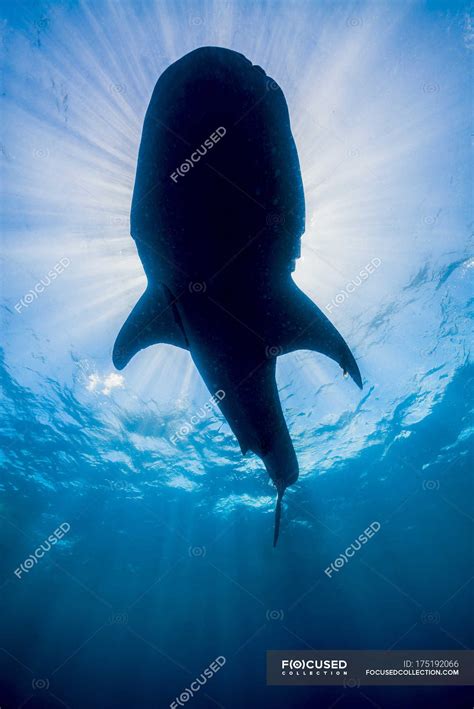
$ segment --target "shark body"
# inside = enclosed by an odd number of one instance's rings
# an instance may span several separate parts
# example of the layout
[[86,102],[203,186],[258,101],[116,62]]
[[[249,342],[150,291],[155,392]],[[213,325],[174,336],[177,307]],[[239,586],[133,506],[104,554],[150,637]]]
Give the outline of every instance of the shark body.
[[304,192],[297,152],[291,130],[287,105],[280,87],[260,68],[235,51],[206,46],[191,52],[170,66],[157,81],[144,121],[131,210],[131,231],[149,283],[118,335],[113,352],[114,365],[121,370],[140,349],[159,343],[168,343],[188,350],[210,392],[225,391],[219,405],[244,454],[251,450],[261,458],[277,490],[274,545],[278,537],[283,492],[298,479],[298,463],[281,407],[275,376],[277,356],[300,349],[315,350],[333,359],[363,388],[359,369],[347,344],[322,311],[295,285],[292,276],[305,226]]

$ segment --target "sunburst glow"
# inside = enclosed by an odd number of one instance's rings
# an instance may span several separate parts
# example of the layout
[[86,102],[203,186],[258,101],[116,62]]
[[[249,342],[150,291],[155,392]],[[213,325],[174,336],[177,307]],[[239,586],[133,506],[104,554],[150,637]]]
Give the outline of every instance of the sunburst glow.
[[[209,397],[188,354],[169,346],[157,346],[139,354],[120,377],[112,371],[111,349],[118,330],[142,291],[146,280],[129,231],[129,211],[142,121],[156,79],[169,64],[197,46],[216,45],[240,51],[279,82],[287,98],[305,186],[308,222],[296,273],[297,282],[326,312],[353,348],[366,385],[362,393],[341,377],[337,367],[316,354],[298,353],[279,359],[278,378],[284,407],[305,475],[320,473],[382,439],[388,424],[398,416],[400,429],[426,417],[464,357],[464,307],[469,294],[467,244],[469,167],[465,152],[469,131],[463,108],[468,98],[468,75],[458,69],[462,49],[425,13],[422,38],[419,34],[416,7],[401,3],[357,5],[353,13],[340,3],[216,2],[124,2],[72,3],[32,13],[16,27],[14,16],[5,25],[4,38],[10,59],[5,72],[3,170],[4,186],[4,301],[7,332],[6,361],[15,379],[33,392],[55,397],[54,381],[71,388],[72,395],[96,414],[109,435],[120,435],[129,472],[134,472],[133,455],[140,455],[141,469],[150,474],[157,457],[178,461],[162,482],[191,490],[203,471],[193,444],[198,441],[212,462],[227,460],[254,476],[261,470],[254,460],[239,461],[236,444],[219,413],[207,420],[176,448],[168,440],[182,418]],[[29,306],[18,313],[15,304],[64,256],[71,265]],[[260,492],[248,493],[233,496],[231,503],[258,506],[268,501]],[[381,264],[358,284],[359,273],[376,258]]]

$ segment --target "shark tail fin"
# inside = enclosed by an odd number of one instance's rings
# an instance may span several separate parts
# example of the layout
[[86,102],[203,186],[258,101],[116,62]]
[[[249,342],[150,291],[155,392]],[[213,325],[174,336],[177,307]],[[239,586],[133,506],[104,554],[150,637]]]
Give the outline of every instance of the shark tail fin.
[[274,536],[273,543],[273,547],[276,547],[278,541],[279,535],[281,517],[282,501],[283,495],[286,488],[282,485],[277,484],[277,498],[275,510]]
[[185,349],[189,349],[185,332],[171,293],[163,284],[158,283],[152,287],[148,287],[135,306],[118,334],[114,347],[112,356],[114,365],[119,370],[123,369],[137,352],[153,344],[162,343],[171,344]]

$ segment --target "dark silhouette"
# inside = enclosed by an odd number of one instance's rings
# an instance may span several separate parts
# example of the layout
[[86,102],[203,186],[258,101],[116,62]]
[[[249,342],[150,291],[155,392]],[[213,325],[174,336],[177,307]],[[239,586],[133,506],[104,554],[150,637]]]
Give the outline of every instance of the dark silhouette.
[[298,289],[291,277],[305,223],[304,195],[297,152],[291,131],[287,106],[281,88],[259,68],[240,54],[223,48],[205,47],[193,51],[170,66],[158,80],[146,114],[139,154],[131,214],[131,231],[148,279],[148,286],[119,333],[113,352],[114,365],[121,370],[139,350],[157,343],[169,343],[189,350],[211,394],[223,389],[225,397],[218,403],[244,454],[250,449],[262,459],[277,491],[274,545],[278,538],[282,496],[286,488],[298,479],[298,464],[281,407],[275,379],[276,356],[300,349],[319,351],[336,361],[362,387],[359,369],[345,341],[319,308]]

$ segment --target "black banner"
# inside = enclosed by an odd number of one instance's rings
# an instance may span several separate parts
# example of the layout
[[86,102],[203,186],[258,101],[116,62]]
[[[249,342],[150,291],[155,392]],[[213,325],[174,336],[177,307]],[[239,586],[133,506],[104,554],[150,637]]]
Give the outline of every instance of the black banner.
[[366,685],[474,685],[474,651],[412,651],[384,651],[380,650],[362,651],[327,650],[315,651],[279,651],[267,651],[267,685],[339,685],[347,687],[354,687]]

